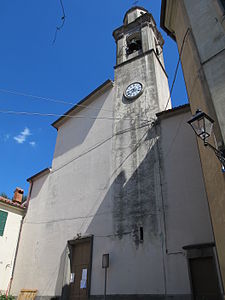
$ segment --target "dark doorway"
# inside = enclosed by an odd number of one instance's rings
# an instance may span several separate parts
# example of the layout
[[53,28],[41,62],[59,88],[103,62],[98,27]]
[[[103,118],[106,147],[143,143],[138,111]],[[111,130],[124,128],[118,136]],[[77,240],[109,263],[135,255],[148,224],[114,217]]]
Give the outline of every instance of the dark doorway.
[[213,251],[213,247],[210,247],[208,243],[207,245],[199,245],[195,248],[189,247],[191,248],[186,247],[188,260],[190,276],[193,298],[195,300],[221,300],[221,293],[218,276],[218,271],[216,265],[215,256]]
[[191,259],[189,260],[191,277],[192,281],[192,285],[194,297],[194,299],[199,300],[214,300],[221,299],[220,296],[220,292],[219,285],[217,277],[216,267],[214,262],[213,257],[204,257],[202,258],[197,258]]
[[71,241],[69,242],[70,248],[71,271],[70,294],[69,300],[87,300],[90,293],[90,285],[91,265],[92,243],[92,238],[82,238],[77,240]]

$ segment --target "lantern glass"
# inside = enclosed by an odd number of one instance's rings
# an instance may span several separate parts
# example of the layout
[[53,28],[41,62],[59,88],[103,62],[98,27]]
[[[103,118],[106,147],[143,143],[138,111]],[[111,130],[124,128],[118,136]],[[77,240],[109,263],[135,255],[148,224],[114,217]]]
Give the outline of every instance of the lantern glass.
[[205,131],[208,135],[209,137],[211,135],[213,127],[213,123],[210,118],[205,117]]
[[192,127],[197,136],[198,136],[203,140],[205,141],[211,134],[214,120],[212,119],[207,115],[199,110],[197,110],[195,115],[193,116],[191,120],[188,121],[188,122]]

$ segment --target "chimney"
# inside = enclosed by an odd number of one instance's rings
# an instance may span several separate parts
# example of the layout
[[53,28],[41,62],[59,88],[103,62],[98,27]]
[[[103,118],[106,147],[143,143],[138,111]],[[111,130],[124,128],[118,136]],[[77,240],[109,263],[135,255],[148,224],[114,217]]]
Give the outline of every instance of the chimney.
[[24,190],[18,187],[17,187],[15,191],[14,192],[13,200],[12,201],[19,204],[22,204],[22,199],[24,191]]

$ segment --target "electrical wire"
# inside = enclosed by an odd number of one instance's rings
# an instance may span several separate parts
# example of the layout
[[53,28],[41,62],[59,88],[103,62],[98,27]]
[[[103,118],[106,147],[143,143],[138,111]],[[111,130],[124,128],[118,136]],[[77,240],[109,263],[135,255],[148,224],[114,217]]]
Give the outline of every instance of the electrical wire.
[[171,140],[171,142],[166,152],[165,158],[164,159],[166,160],[171,152],[176,139],[179,133],[180,129],[184,122],[185,114],[183,114],[183,116],[178,124],[177,128],[176,129],[175,135],[174,136]]
[[[134,130],[140,129],[146,126],[149,126],[153,124],[154,123],[149,123],[152,121],[150,121],[143,124],[138,127],[131,127],[120,131],[114,134],[92,146],[88,149],[85,151],[81,153],[77,156],[73,158],[57,168],[51,171],[51,173],[53,173],[63,168],[71,163],[76,160],[87,154],[101,146],[114,137],[131,131]],[[138,144],[133,144],[135,147],[135,151],[140,144],[140,141],[138,141]],[[115,171],[114,172],[115,174]]]
[[63,104],[73,105],[75,104],[71,102],[67,102],[63,100],[57,100],[53,98],[44,97],[40,96],[37,96],[32,94],[28,94],[23,92],[19,92],[5,89],[0,89],[0,92],[13,94],[16,95],[21,96],[34,98],[38,100],[43,100],[51,102]]
[[[104,119],[121,119],[123,118],[117,118],[101,117],[95,118],[97,117],[83,116],[73,116],[62,114],[47,113],[33,112],[20,111],[0,110],[0,113],[10,114],[31,115],[48,116],[52,116],[74,118],[83,118]],[[71,102],[67,102],[63,100],[59,100],[52,98],[38,96],[9,90],[4,89],[0,89],[0,93],[1,92],[9,93],[17,95],[30,97],[35,99],[48,101],[51,102],[64,104],[73,105],[75,104]],[[185,34],[182,42],[181,49],[179,53],[179,57],[175,71],[173,80],[170,91],[170,94],[165,107],[164,109],[165,111],[167,107],[171,98],[178,71],[179,66],[185,43],[186,39],[187,36],[190,30],[190,28],[188,28]],[[112,112],[114,111],[98,108],[91,108],[91,109]],[[83,108],[90,107],[82,104],[76,104],[77,107],[81,107]],[[63,13],[64,9],[62,4]],[[141,120],[144,121],[148,121],[146,120]]]
[[58,31],[59,31],[63,28],[65,21],[66,17],[64,8],[62,0],[60,0],[60,3],[63,15],[62,14],[61,21],[62,21],[61,25],[56,27],[56,29],[54,37],[52,44],[54,45],[56,40]]
[[[84,118],[98,120],[127,120],[131,121],[132,120],[136,120],[133,118],[123,118],[105,117],[98,117],[86,115],[78,116],[74,116],[63,114],[48,113],[34,112],[20,111],[4,110],[0,110],[0,113],[7,114],[23,115],[27,115],[44,116],[52,117],[53,116],[71,118],[83,119]],[[140,120],[145,122],[149,122],[149,120],[139,119]]]
[[[64,218],[47,221],[32,222],[28,221],[24,221],[23,225],[24,224],[38,225],[43,224],[50,224],[62,222],[66,221],[70,221],[86,219],[92,218],[97,216],[106,215],[111,215],[115,212],[111,211],[107,211],[109,212],[96,213],[91,215],[85,216],[74,217],[68,218]],[[133,216],[143,217],[141,216],[153,216],[157,215],[161,213],[160,211],[150,211],[152,212],[141,213],[137,214],[139,213],[133,214]],[[123,219],[124,221],[128,219],[127,218],[126,215]]]
[[182,54],[184,47],[184,43],[185,45],[186,38],[190,30],[190,28],[188,28],[184,36],[181,47],[179,54],[179,56],[177,64],[175,71],[173,80],[170,91],[169,97],[168,99],[165,107],[164,109],[165,111],[167,107],[171,98],[173,90],[177,75],[179,66],[181,59]]
[[[50,102],[62,104],[69,105],[75,105],[77,107],[88,108],[86,107],[91,108],[89,106],[81,104],[76,104],[72,102],[69,102],[62,100],[46,97],[38,96],[32,94],[28,94],[23,92],[19,92],[5,89],[0,89],[0,92],[12,94],[20,96],[28,97],[33,98],[37,100],[42,100]],[[93,110],[112,112],[114,111],[110,110],[99,108],[91,107]]]
[[[75,105],[78,107],[86,108],[88,107],[89,108],[91,107],[89,106],[81,104],[75,104],[72,102],[65,101],[47,97],[37,96],[32,94],[28,94],[23,92],[19,92],[0,88],[0,92],[13,94],[16,95],[27,97],[30,97],[39,100],[43,100],[55,103],[66,104],[71,105]],[[177,75],[178,69],[181,59],[182,54],[184,47],[185,42],[187,35],[190,30],[190,28],[188,28],[183,39],[181,49],[179,53],[179,57],[175,71],[173,80],[170,91],[170,95],[168,99],[167,103],[164,110],[166,110],[167,107],[172,94],[173,90]],[[104,111],[113,112],[112,110],[103,109],[99,108],[91,108],[92,109],[96,110],[100,110]],[[64,9],[62,5],[63,11],[64,13]],[[124,45],[122,48],[125,47]]]

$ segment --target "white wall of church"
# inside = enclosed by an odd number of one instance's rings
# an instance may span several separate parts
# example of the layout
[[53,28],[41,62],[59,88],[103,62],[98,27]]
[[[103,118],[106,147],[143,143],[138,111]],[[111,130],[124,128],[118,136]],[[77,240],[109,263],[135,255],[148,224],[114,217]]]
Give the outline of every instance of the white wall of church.
[[[157,203],[156,210],[152,212],[157,221],[155,234],[149,230],[148,220],[144,225],[144,242],[136,244],[134,232],[124,232],[121,239],[115,235],[114,212],[115,208],[111,159],[112,151],[112,144],[111,139],[93,151],[90,157],[88,153],[59,169],[34,181],[29,209],[24,222],[14,281],[12,290],[13,294],[17,294],[21,288],[37,288],[39,295],[46,296],[60,295],[64,281],[67,241],[76,237],[78,233],[82,235],[94,234],[91,286],[91,295],[103,295],[104,281],[104,272],[101,266],[102,253],[110,253],[110,267],[108,271],[108,285],[107,290],[109,294],[162,294],[166,291],[170,294],[184,295],[190,293],[187,264],[183,246],[196,243],[211,242],[213,238],[208,213],[199,160],[194,138],[189,129],[184,125],[190,114],[186,113],[175,116],[162,119],[160,125],[161,131],[157,146],[156,140],[154,145],[156,153],[161,153],[162,161],[163,199],[160,189],[159,161],[157,160],[153,167],[156,171],[154,181],[158,184],[155,190],[157,197]],[[112,128],[112,124],[104,122],[104,126],[97,127],[106,133],[105,139]],[[128,192],[132,183],[132,175],[124,184],[124,191]],[[99,140],[93,127],[95,134],[95,141]],[[165,207],[165,220],[163,220],[163,211]],[[141,170],[141,160],[137,167]],[[166,234],[167,243],[163,242]],[[83,145],[85,150],[85,139]],[[194,176],[194,187],[192,180]]]
[[187,110],[177,114],[169,114],[160,121],[161,132],[160,142],[161,154],[161,167],[163,196],[164,218],[166,232],[164,232],[165,236],[166,262],[167,288],[168,294],[186,293],[190,294],[190,287],[186,256],[182,247],[189,245],[209,243],[214,241],[203,180],[196,140],[187,122],[191,117],[191,113]]
[[[19,290],[23,288],[38,289],[39,295],[60,295],[62,287],[62,263],[65,259],[65,253],[68,240],[75,238],[78,233],[85,235],[95,214],[108,191],[110,185],[112,129],[113,88],[109,88],[103,95],[94,98],[93,106],[102,110],[94,110],[91,105],[87,109],[83,109],[75,115],[79,118],[71,118],[59,129],[52,169],[50,173],[35,180],[32,187],[29,208],[23,224],[22,234],[17,261],[12,291],[13,294],[18,294]],[[102,224],[100,229],[90,228],[90,233],[97,231],[101,234]],[[78,117],[85,115],[92,117],[83,119]],[[94,119],[102,117],[108,119]],[[28,277],[23,274],[30,274]]]

